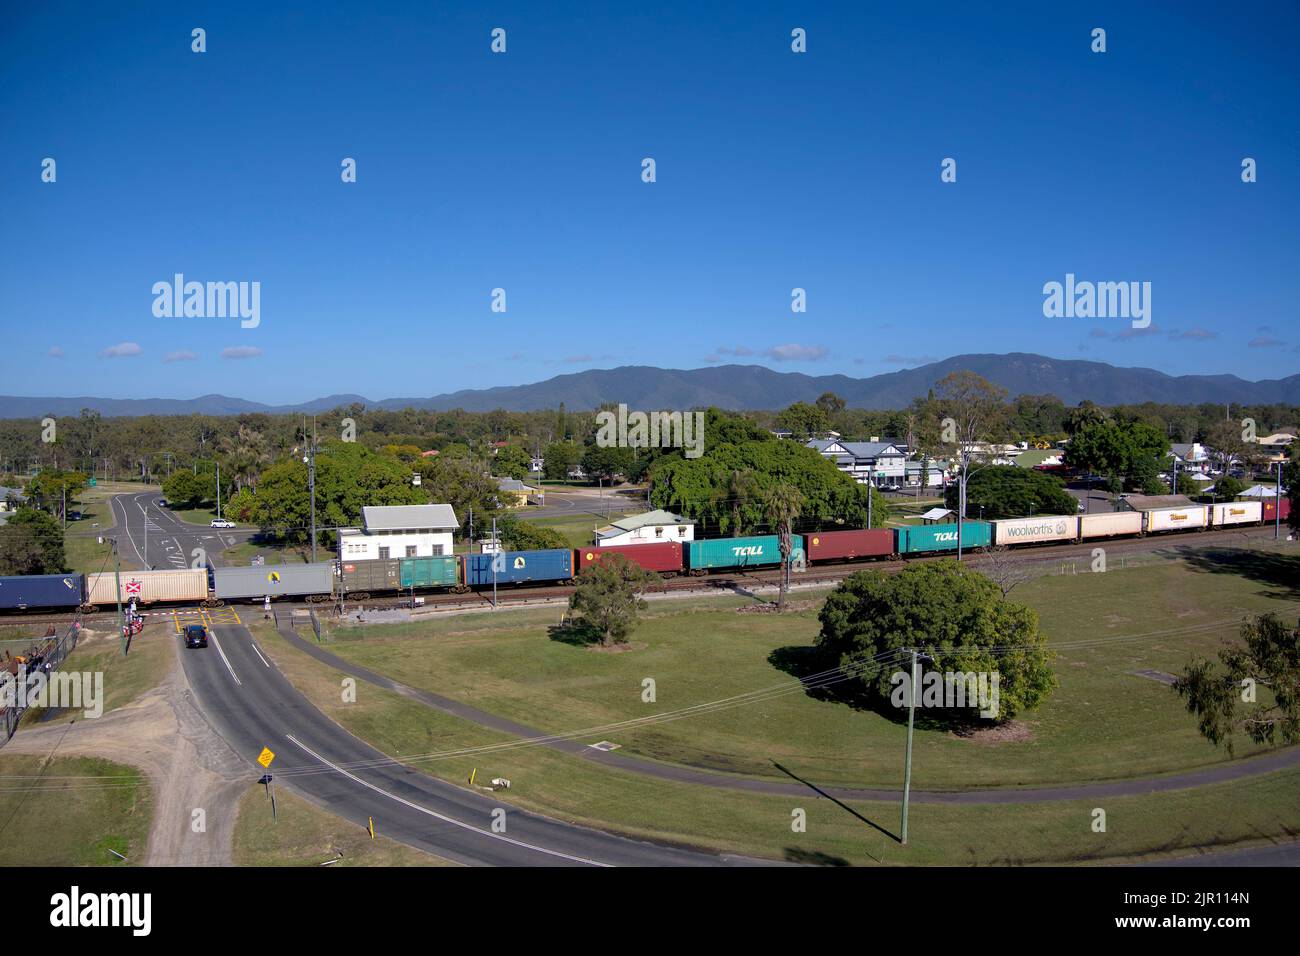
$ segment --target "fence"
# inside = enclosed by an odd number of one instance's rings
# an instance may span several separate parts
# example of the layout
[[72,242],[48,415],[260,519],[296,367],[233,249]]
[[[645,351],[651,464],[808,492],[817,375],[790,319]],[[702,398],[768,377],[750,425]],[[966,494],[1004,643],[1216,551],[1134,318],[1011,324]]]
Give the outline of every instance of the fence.
[[26,693],[18,693],[20,682],[25,692],[33,674],[44,672],[47,677],[63,663],[76,646],[80,635],[80,623],[72,623],[63,636],[48,635],[33,642],[27,654],[20,654],[0,662],[0,746],[4,745],[14,734],[23,714],[30,704]]

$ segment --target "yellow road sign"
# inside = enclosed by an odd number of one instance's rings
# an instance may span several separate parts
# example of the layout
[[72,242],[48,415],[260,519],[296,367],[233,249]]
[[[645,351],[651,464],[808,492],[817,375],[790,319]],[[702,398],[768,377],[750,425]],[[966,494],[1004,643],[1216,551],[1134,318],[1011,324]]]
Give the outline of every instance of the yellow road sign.
[[257,760],[259,764],[268,769],[276,755],[267,747],[264,747]]

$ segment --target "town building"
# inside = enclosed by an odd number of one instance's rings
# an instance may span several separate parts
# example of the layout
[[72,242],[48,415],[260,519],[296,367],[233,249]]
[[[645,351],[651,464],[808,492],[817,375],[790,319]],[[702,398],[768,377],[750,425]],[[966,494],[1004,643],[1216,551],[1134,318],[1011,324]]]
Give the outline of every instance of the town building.
[[450,504],[423,504],[425,505],[371,506],[362,508],[364,528],[339,528],[339,558],[345,560],[361,560],[450,555],[454,549],[453,533],[460,525]]
[[523,507],[529,504],[529,500],[541,494],[538,490],[512,477],[495,478],[498,488],[497,499],[501,506],[511,508]]
[[906,476],[906,455],[897,443],[872,438],[869,442],[853,442],[832,438],[811,440],[806,444],[860,483],[870,482],[880,488],[897,488],[903,486]]
[[1210,471],[1211,465],[1209,453],[1203,445],[1197,442],[1190,443],[1175,443],[1171,445],[1171,456],[1176,457],[1179,462],[1178,466],[1180,471],[1204,473]]
[[26,496],[19,488],[0,487],[0,513],[13,510],[27,500]]
[[595,544],[600,546],[645,544],[672,541],[694,541],[694,522],[664,510],[655,510],[641,514],[628,516],[595,531]]
[[1142,511],[1175,508],[1188,508],[1195,507],[1194,503],[1186,496],[1173,494],[1167,495],[1145,495],[1129,494],[1120,496],[1116,510]]

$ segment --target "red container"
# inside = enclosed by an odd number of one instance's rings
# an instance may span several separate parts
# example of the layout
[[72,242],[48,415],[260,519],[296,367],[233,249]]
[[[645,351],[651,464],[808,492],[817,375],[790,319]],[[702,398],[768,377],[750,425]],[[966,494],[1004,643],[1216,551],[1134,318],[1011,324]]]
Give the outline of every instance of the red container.
[[866,557],[889,556],[895,553],[895,532],[891,529],[871,529],[804,533],[809,560],[840,560]]
[[678,541],[631,545],[598,547],[590,546],[577,550],[578,566],[579,571],[597,562],[604,556],[610,554],[619,554],[648,570],[659,572],[681,572],[683,565],[682,544]]
[[[1277,520],[1278,504],[1276,497],[1265,498],[1263,504],[1263,519],[1265,524],[1273,523]],[[1284,496],[1280,499],[1281,521],[1286,522],[1290,513],[1290,501],[1288,497]]]

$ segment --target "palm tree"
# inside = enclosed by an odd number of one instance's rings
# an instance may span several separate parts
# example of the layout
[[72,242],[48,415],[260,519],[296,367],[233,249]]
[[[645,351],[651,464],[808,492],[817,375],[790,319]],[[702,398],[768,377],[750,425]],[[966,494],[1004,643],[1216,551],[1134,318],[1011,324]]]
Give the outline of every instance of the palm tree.
[[768,490],[763,497],[764,510],[769,524],[777,530],[779,537],[779,548],[782,559],[782,574],[779,591],[778,612],[783,612],[785,608],[785,600],[789,585],[790,565],[790,555],[792,551],[792,525],[799,516],[804,499],[802,492],[795,486],[787,482],[780,482]]

